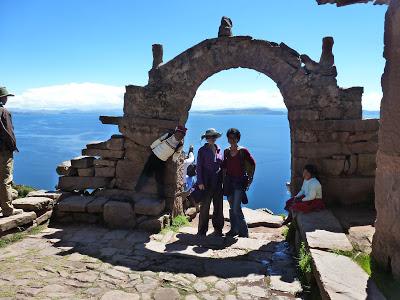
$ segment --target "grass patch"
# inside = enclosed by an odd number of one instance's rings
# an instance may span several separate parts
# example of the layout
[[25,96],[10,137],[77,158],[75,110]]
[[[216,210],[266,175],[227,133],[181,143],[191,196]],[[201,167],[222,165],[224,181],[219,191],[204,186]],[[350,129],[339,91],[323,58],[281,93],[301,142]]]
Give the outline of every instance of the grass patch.
[[312,260],[310,252],[307,250],[304,242],[302,242],[299,250],[298,265],[301,272],[306,275],[311,274],[312,270],[311,264]]
[[161,230],[161,233],[164,234],[168,232],[169,231],[178,232],[180,228],[185,226],[189,225],[189,222],[186,216],[182,215],[179,215],[174,218],[173,219],[171,225],[168,226]]
[[36,190],[35,188],[25,185],[14,184],[13,187],[18,193],[18,198],[22,198],[26,197],[29,193]]
[[277,215],[280,216],[281,216],[283,220],[285,220],[287,216],[286,214],[282,213]]
[[346,256],[350,258],[355,262],[369,275],[371,275],[371,259],[370,255],[359,251],[354,250],[350,251],[336,250],[331,252],[340,255]]
[[17,233],[10,234],[1,238],[0,239],[0,248],[3,248],[13,243],[17,242],[21,240],[28,235],[34,235],[39,233],[48,226],[44,224],[45,225],[40,225],[35,227],[30,230],[19,232],[15,232]]
[[289,244],[294,245],[295,243],[296,227],[296,223],[294,219],[288,226],[282,229],[282,234],[285,238],[285,239]]

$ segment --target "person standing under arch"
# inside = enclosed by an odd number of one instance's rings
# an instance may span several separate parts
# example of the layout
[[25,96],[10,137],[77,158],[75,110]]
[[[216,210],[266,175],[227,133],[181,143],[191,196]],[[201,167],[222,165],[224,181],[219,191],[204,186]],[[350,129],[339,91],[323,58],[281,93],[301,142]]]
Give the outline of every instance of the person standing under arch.
[[200,211],[198,229],[198,235],[205,236],[208,230],[209,217],[209,213],[211,202],[213,203],[213,213],[212,222],[214,229],[214,234],[221,237],[224,224],[223,207],[223,194],[222,183],[223,179],[221,166],[223,162],[223,154],[220,147],[216,144],[216,140],[222,135],[213,128],[210,128],[202,135],[201,139],[205,138],[207,142],[199,149],[197,159],[197,165],[196,169],[197,175],[197,188],[204,193],[200,203]]
[[230,128],[227,132],[226,136],[230,145],[230,147],[224,150],[224,160],[223,164],[224,174],[224,193],[228,198],[230,208],[229,212],[230,218],[231,230],[225,235],[230,236],[248,237],[248,229],[246,221],[243,214],[241,204],[247,204],[248,202],[246,192],[251,184],[252,183],[256,164],[254,159],[247,149],[238,145],[241,137],[241,134],[239,130],[235,128]]

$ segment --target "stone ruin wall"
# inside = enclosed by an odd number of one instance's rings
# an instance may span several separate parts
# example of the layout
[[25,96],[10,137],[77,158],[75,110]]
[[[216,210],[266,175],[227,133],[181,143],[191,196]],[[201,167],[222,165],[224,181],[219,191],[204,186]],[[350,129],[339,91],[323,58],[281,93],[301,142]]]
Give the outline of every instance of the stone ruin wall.
[[254,39],[248,36],[222,36],[217,38],[205,40],[182,53],[163,65],[162,45],[153,45],[153,66],[149,73],[149,83],[145,86],[127,85],[124,97],[124,117],[101,117],[102,123],[117,125],[122,135],[112,137],[108,141],[89,145],[81,153],[90,157],[75,159],[58,168],[60,176],[58,188],[64,191],[83,191],[87,189],[96,189],[93,196],[122,201],[131,201],[134,205],[135,213],[141,212],[139,203],[149,199],[158,203],[158,213],[162,214],[164,210],[170,211],[175,208],[174,214],[182,213],[183,203],[178,195],[182,191],[183,181],[177,171],[181,166],[182,159],[176,164],[169,161],[166,179],[168,199],[156,199],[155,181],[151,182],[142,193],[136,195],[133,190],[137,180],[150,153],[149,145],[162,134],[178,125],[186,123],[192,102],[198,88],[207,78],[220,71],[239,67],[252,69],[268,76],[275,81],[281,92],[288,110],[288,118],[291,131],[292,191],[297,191],[301,186],[300,171],[305,163],[315,163],[319,168],[322,181],[324,185],[324,198],[334,203],[351,204],[357,202],[370,201],[373,193],[373,187],[378,124],[378,120],[361,120],[362,114],[361,104],[362,88],[343,89],[337,86],[336,77],[337,73],[332,52],[333,38],[323,38],[321,59],[317,62],[306,55],[301,55],[283,43],[277,43]]

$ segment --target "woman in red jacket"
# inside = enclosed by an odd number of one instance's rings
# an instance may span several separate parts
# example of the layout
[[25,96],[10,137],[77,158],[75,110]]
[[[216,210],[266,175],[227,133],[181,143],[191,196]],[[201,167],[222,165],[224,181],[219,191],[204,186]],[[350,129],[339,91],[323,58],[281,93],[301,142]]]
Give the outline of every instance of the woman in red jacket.
[[247,149],[238,145],[241,137],[240,130],[232,128],[227,131],[227,136],[230,147],[225,149],[223,166],[224,172],[224,194],[228,197],[228,201],[230,205],[230,216],[231,230],[225,235],[232,236],[248,237],[248,228],[242,210],[241,203],[248,204],[246,192],[252,182],[255,169],[255,161]]

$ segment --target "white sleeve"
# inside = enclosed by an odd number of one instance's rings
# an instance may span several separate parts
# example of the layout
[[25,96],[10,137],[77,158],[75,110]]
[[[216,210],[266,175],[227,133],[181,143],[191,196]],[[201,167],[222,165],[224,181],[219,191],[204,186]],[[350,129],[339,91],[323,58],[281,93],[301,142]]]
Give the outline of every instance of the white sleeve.
[[310,191],[308,195],[306,195],[306,197],[301,200],[303,201],[310,201],[316,199],[318,186],[317,184],[313,183],[310,188]]
[[193,163],[195,158],[194,159],[194,155],[193,152],[190,152],[188,156],[189,157],[185,159],[184,163],[185,167],[186,167],[192,164]]

